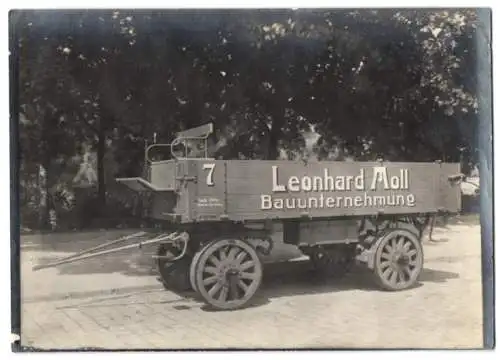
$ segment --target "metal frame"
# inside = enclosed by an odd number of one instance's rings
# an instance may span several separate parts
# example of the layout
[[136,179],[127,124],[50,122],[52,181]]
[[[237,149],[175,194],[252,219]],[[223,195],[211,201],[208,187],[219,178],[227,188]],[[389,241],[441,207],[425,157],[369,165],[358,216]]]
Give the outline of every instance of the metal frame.
[[[156,143],[156,135],[153,144],[147,145],[145,151],[145,158],[148,163],[156,163],[149,156],[149,152],[152,148],[157,147],[169,147],[172,160],[193,160],[198,159],[209,160],[208,147],[207,141],[209,136],[213,133],[214,127],[212,123],[210,123],[194,128],[183,131],[177,133],[175,139],[170,143]],[[198,157],[189,157],[187,151],[188,153],[188,148],[185,143],[190,140],[199,140],[203,141],[204,147],[204,157],[200,158]],[[185,147],[184,153],[184,157],[179,157],[175,155],[174,151],[174,147],[179,144],[183,144]]]

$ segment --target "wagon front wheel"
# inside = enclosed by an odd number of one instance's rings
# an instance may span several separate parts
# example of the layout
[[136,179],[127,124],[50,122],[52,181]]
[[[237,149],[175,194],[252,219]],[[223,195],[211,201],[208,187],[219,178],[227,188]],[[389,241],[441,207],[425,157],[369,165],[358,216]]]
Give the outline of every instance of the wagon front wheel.
[[418,238],[411,232],[399,229],[394,229],[383,236],[375,250],[374,267],[373,271],[377,282],[383,289],[391,291],[403,290],[412,287],[417,281],[423,267],[423,250],[422,245]]
[[229,239],[227,240],[217,240],[210,243],[202,250],[196,258],[196,262],[192,268],[195,272],[194,277],[194,284],[197,291],[204,301],[213,307],[220,310],[233,310],[244,307],[254,296],[261,284],[263,271],[261,262],[254,248],[248,243],[240,239]]

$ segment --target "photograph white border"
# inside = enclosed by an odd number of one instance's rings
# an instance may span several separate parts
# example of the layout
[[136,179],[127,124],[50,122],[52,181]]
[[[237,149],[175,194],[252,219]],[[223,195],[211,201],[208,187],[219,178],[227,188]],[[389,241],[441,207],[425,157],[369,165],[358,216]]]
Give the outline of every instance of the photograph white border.
[[[251,1],[247,0],[236,3],[230,0],[189,0],[164,2],[156,0],[131,1],[127,0],[115,1],[102,0],[70,1],[55,0],[48,1],[20,0],[9,5],[3,1],[2,25],[5,30],[0,48],[3,53],[0,57],[2,72],[3,95],[1,99],[4,120],[0,122],[0,134],[3,138],[1,142],[0,168],[4,169],[0,187],[2,208],[0,212],[3,234],[10,239],[10,179],[7,175],[10,164],[10,131],[9,92],[8,11],[12,9],[47,8],[162,8],[300,8],[339,7],[488,7],[493,9],[492,27],[494,76],[493,88],[494,99],[493,104],[499,105],[498,68],[498,47],[496,43],[499,38],[500,17],[497,12],[494,1],[442,1],[438,3],[430,1],[370,1],[352,0],[347,3],[343,2],[311,0],[306,2],[302,1],[256,0]],[[306,357],[312,355],[326,357],[339,357],[347,356],[351,359],[364,357],[389,359],[404,356],[409,358],[448,357],[462,357],[468,359],[473,356],[495,356],[493,351],[455,351],[410,351],[402,355],[400,351],[390,351],[334,352],[311,352],[240,352],[236,354],[229,352],[207,352],[202,354],[220,360],[225,357],[269,357],[273,359],[279,359],[283,357]],[[12,338],[10,321],[11,313],[10,290],[10,241],[4,238],[3,245],[0,275],[4,295],[0,297],[2,304],[0,308],[4,319],[1,336],[2,344],[2,358],[14,356],[27,356],[12,353],[10,342]],[[140,357],[145,356],[170,357],[181,357],[192,356],[192,353],[182,352],[164,354],[160,352],[142,353],[57,353],[58,356],[74,359],[84,356],[103,357],[115,356]],[[36,354],[42,359],[57,355],[52,353]],[[495,143],[494,150],[498,155],[498,147]],[[495,229],[498,221],[494,219]],[[494,198],[497,199],[497,191]]]

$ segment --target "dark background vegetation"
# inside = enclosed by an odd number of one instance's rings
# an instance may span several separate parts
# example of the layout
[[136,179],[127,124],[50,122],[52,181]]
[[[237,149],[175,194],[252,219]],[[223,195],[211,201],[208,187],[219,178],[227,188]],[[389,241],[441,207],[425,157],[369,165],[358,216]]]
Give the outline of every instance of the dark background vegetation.
[[157,142],[170,142],[176,131],[211,122],[215,124],[216,134],[212,149],[215,157],[229,159],[241,158],[264,159],[314,157],[320,159],[353,160],[373,160],[380,157],[392,161],[461,161],[464,174],[478,164],[478,119],[487,109],[478,93],[478,56],[478,50],[488,31],[472,9],[440,10],[293,10],[105,11],[19,11],[11,13],[11,50],[17,59],[11,75],[15,81],[19,142],[19,193],[21,226],[32,229],[110,227],[141,218],[141,199],[117,186],[114,177],[142,175],[144,170],[144,147],[156,135]]

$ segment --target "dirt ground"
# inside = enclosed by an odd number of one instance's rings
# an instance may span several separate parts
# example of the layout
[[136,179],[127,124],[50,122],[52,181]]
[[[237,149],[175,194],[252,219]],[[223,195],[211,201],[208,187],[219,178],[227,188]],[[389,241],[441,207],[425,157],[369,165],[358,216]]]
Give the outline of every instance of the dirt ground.
[[[481,246],[480,227],[475,220],[435,229],[434,242],[424,241],[425,267],[417,287],[403,292],[384,292],[376,289],[364,271],[356,269],[345,279],[325,282],[313,281],[305,270],[304,261],[268,264],[263,285],[254,306],[239,311],[225,312],[210,311],[201,303],[164,290],[153,275],[151,259],[147,255],[151,249],[62,266],[58,268],[32,272],[32,266],[72,253],[117,235],[104,232],[96,234],[84,233],[24,236],[21,240],[21,272],[22,302],[21,341],[23,346],[47,349],[73,349],[86,347],[114,349],[227,348],[427,348],[481,348],[483,343],[482,321]],[[294,248],[278,244],[270,260],[284,260],[298,256]]]

